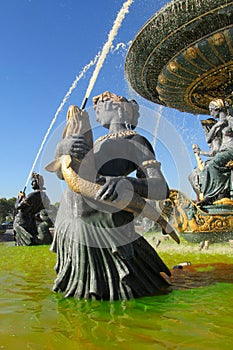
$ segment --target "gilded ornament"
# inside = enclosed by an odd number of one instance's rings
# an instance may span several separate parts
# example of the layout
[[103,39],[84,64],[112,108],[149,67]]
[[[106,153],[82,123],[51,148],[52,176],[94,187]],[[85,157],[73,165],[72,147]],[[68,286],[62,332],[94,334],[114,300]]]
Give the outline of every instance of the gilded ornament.
[[138,134],[134,131],[130,130],[125,130],[127,131],[123,131],[116,133],[110,133],[100,137],[95,141],[98,142],[108,139],[113,139],[125,137],[134,135]]
[[197,50],[193,47],[189,47],[186,51],[186,52],[185,56],[189,59],[195,59],[197,56]]
[[219,230],[226,229],[228,226],[228,222],[226,218],[216,217],[218,218],[213,218],[212,222],[211,220],[209,226],[210,230]]
[[143,162],[142,165],[143,167],[147,167],[155,165],[155,166],[159,166],[160,167],[161,165],[162,164],[154,159],[150,160],[148,160]]
[[168,65],[168,69],[172,72],[174,73],[178,71],[178,66],[177,62],[173,61],[171,61]]
[[167,80],[163,74],[160,74],[158,78],[158,81],[162,84],[166,83]]
[[[169,2],[145,24],[134,39],[126,58],[125,70],[127,79],[133,89],[145,98],[156,103],[191,113],[198,114],[208,114],[208,104],[210,100],[217,96],[225,99],[228,93],[227,89],[232,86],[232,75],[233,29],[232,19],[233,9],[231,0],[174,0]],[[196,102],[193,96],[194,92],[209,95],[204,104]],[[201,84],[207,76],[219,75],[220,79],[213,78],[210,84]],[[161,95],[158,90],[153,88],[158,84],[164,84],[164,89]],[[168,74],[166,84],[161,80],[160,76],[166,70]],[[225,73],[229,73],[227,80],[221,78]],[[161,31],[161,24],[166,18],[166,24]],[[171,90],[173,95],[177,93],[176,98],[171,98]]]
[[224,33],[217,33],[213,35],[213,41],[215,46],[220,46],[224,43],[225,39],[224,35],[222,34]]

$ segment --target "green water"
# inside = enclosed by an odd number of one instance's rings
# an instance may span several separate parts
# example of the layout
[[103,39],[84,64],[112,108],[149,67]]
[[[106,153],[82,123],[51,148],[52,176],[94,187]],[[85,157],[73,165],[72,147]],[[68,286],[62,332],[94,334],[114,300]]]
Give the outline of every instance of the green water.
[[30,247],[14,247],[9,243],[0,245],[0,344],[0,349],[47,349],[65,350],[82,349],[192,349],[198,350],[205,349],[232,349],[233,341],[233,249],[226,245],[210,247],[209,251],[198,251],[196,246],[191,246],[183,243],[179,246],[172,243],[164,243],[156,249],[170,268],[180,262],[191,261],[192,265],[182,270],[173,270],[172,282],[175,289],[169,294],[161,296],[143,298],[136,300],[110,303],[106,302],[88,302],[71,299],[63,299],[62,295],[53,293],[51,289],[55,275],[54,268],[56,256],[50,252],[48,246]]

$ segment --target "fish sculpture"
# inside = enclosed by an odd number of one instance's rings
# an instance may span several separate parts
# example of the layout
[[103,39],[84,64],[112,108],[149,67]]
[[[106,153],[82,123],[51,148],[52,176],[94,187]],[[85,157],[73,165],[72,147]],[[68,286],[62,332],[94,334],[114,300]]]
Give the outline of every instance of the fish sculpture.
[[[71,105],[68,110],[67,115],[67,122],[63,134],[63,139],[71,135],[75,134],[83,137],[91,150],[88,157],[81,161],[67,154],[63,155],[50,163],[44,168],[50,172],[54,172],[61,171],[64,179],[71,190],[82,195],[87,198],[91,199],[103,204],[103,200],[95,199],[96,195],[101,188],[101,183],[90,181],[81,176],[79,170],[81,166],[83,168],[88,167],[88,173],[95,173],[94,165],[93,146],[93,137],[88,114],[86,111],[80,110],[76,105]],[[169,235],[178,243],[180,243],[179,237],[172,226],[165,217],[160,210],[150,205],[146,199],[134,192],[126,189],[122,197],[118,197],[113,201],[104,201],[104,204],[110,207],[131,212],[138,215],[141,214],[151,220],[156,222],[161,226],[163,233]]]

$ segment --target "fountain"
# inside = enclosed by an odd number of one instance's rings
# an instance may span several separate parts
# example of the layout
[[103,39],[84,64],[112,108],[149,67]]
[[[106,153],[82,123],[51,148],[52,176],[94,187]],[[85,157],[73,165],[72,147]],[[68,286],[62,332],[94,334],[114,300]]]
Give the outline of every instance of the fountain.
[[224,0],[208,0],[204,1],[196,0],[174,0],[167,4],[150,19],[139,32],[133,42],[128,52],[125,65],[126,77],[132,88],[145,98],[156,103],[169,107],[196,114],[208,114],[208,104],[215,96],[222,98],[226,97],[228,88],[232,86],[232,72],[233,66],[232,57],[233,35],[233,10],[232,1]]
[[199,252],[193,244],[184,244],[174,247],[175,242],[169,241],[159,246],[160,251],[169,266],[191,259],[193,266],[188,266],[181,270],[173,270],[172,282],[175,292],[157,297],[147,297],[134,300],[109,302],[89,302],[72,298],[64,299],[61,294],[51,295],[51,282],[54,278],[55,255],[48,252],[48,247],[44,245],[36,247],[21,247],[1,246],[0,275],[1,286],[0,301],[2,318],[1,327],[1,348],[10,349],[40,349],[63,349],[65,344],[71,349],[83,349],[96,348],[107,349],[115,347],[121,349],[126,348],[154,348],[163,349],[174,348],[185,349],[189,348],[208,349],[230,349],[232,345],[232,293],[233,289],[232,278],[232,250],[228,244],[215,245],[215,249]]
[[[233,2],[228,0],[208,0],[204,1],[196,0],[173,0],[152,16],[136,35],[126,57],[125,70],[126,77],[132,88],[143,97],[158,104],[192,114],[209,114],[209,108],[210,102],[217,98],[224,102],[227,113],[232,115],[232,107],[233,33]],[[206,239],[215,242],[228,240],[232,237],[233,223],[233,202],[231,183],[228,188],[228,193],[212,202],[199,204],[203,198],[201,193],[197,193],[197,203],[180,191],[172,190],[170,196],[170,219],[177,230],[187,241],[200,242]],[[232,183],[232,166],[230,161],[228,171],[228,182]],[[200,150],[195,152],[199,165],[204,163],[200,157]],[[202,121],[204,127],[209,119]],[[199,167],[198,171],[202,171]]]

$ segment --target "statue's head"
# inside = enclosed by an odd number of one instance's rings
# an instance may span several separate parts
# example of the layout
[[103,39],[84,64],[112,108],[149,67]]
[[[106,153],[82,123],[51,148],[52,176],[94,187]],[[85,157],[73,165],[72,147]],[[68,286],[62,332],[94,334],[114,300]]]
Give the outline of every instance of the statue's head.
[[129,129],[134,129],[137,125],[139,116],[139,106],[135,100],[127,100],[125,97],[117,95],[108,91],[107,91],[93,98],[94,109],[96,110],[96,114],[100,114],[106,112],[110,115],[111,112],[113,117],[117,114],[122,124],[124,123]]
[[41,220],[45,221],[49,219],[49,217],[48,213],[46,209],[43,209],[41,210],[39,215],[40,215]]
[[209,105],[209,110],[211,115],[216,118],[219,117],[219,112],[222,111],[226,111],[226,106],[223,99],[217,98],[216,98],[210,102]]
[[35,172],[33,172],[31,178],[31,183],[32,187],[34,190],[39,189],[45,189],[44,186],[44,181],[43,176],[42,176],[39,174]]

